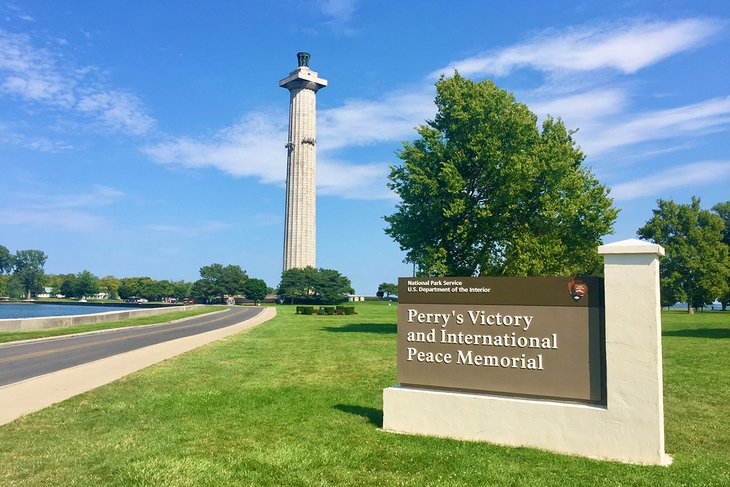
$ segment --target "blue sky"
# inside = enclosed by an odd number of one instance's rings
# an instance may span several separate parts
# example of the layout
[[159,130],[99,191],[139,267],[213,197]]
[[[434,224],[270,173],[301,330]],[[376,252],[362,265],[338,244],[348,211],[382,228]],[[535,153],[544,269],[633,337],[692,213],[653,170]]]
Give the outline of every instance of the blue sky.
[[403,140],[413,140],[415,127],[434,114],[434,83],[440,73],[454,70],[473,80],[492,79],[539,115],[561,116],[588,157],[586,163],[611,190],[621,214],[607,242],[634,237],[661,197],[687,203],[693,194],[701,197],[705,208],[730,199],[730,4],[724,1],[605,2],[363,1],[77,1],[0,1],[0,243],[12,251],[30,248],[46,251],[48,273],[75,273],[88,268],[93,274],[195,280],[200,267],[211,263],[236,264],[275,287],[281,273],[288,94],[277,83],[296,67],[296,51],[310,51],[312,68],[330,83],[318,93],[318,266],[337,269],[351,278],[357,293],[374,294],[380,281],[392,282],[410,272],[397,245],[384,234],[383,216],[392,213],[397,202],[386,186],[387,173]]

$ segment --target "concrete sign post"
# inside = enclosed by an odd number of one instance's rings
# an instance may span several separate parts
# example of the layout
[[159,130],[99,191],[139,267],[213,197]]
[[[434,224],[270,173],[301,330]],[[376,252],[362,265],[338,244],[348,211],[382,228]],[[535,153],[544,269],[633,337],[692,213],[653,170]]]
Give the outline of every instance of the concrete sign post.
[[384,430],[541,448],[558,452],[633,463],[669,465],[671,459],[664,451],[659,280],[659,257],[665,253],[662,247],[634,239],[598,247],[605,263],[603,280],[594,278],[449,278],[401,279],[399,293],[398,346],[398,380],[401,385],[384,390]]

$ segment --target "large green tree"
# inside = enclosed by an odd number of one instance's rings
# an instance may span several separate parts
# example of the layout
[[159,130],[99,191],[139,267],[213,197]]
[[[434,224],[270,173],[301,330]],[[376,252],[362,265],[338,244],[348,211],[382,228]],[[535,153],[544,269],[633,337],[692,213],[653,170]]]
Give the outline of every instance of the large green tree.
[[43,251],[30,249],[32,250],[24,250],[16,251],[14,258],[14,275],[20,282],[26,294],[26,298],[29,299],[35,294],[42,290],[44,274],[44,267],[47,257]]
[[142,297],[147,285],[153,280],[148,277],[128,277],[120,279],[120,284],[118,288],[119,297],[122,299],[136,298]]
[[208,266],[201,267],[200,272],[201,280],[206,281],[203,285],[198,285],[199,290],[205,288],[208,296],[220,296],[227,295],[231,296],[239,294],[243,294],[245,284],[248,277],[245,271],[239,265],[230,265],[224,266],[218,263],[215,263]]
[[108,293],[110,299],[117,299],[119,295],[119,289],[121,282],[119,279],[112,275],[108,275],[99,279],[99,283],[100,291]]
[[690,204],[678,204],[671,200],[658,200],[652,218],[636,232],[640,237],[662,245],[665,249],[666,255],[661,261],[661,288],[663,297],[662,301],[665,305],[672,301],[687,301],[687,311],[691,314],[693,306],[698,307],[712,302],[727,292],[728,280],[730,276],[730,258],[728,254],[728,246],[722,241],[724,225],[721,217],[707,210],[701,209],[700,198],[693,197]]
[[75,279],[75,274],[45,274],[44,279],[43,286],[46,288],[51,288],[49,293],[52,297],[56,294],[61,293],[61,287],[64,282],[69,279]]
[[387,232],[406,253],[406,260],[416,264],[420,275],[566,275],[590,273],[600,269],[601,261],[596,251],[602,236],[611,233],[617,214],[608,192],[582,164],[585,157],[560,119],[548,117],[539,130],[537,117],[524,105],[489,81],[475,83],[456,74],[452,78],[440,78],[436,85],[437,116],[416,129],[419,136],[414,142],[406,142],[398,155],[403,163],[391,168],[389,187],[402,198],[394,215],[386,216]]
[[200,302],[204,302],[208,303],[220,300],[222,295],[219,288],[210,280],[206,279],[199,279],[192,284],[191,289],[191,296]]
[[712,207],[712,211],[716,213],[723,220],[724,226],[723,232],[723,236],[722,240],[726,245],[730,246],[730,201],[726,201],[728,202],[718,203]]
[[5,292],[8,297],[15,299],[22,299],[23,297],[27,297],[26,291],[23,284],[22,278],[18,274],[14,274],[9,276],[2,276],[7,278],[5,285]]
[[13,256],[7,248],[1,245],[0,246],[0,297],[6,296],[8,295],[7,288],[7,284],[9,280],[9,277],[4,275],[4,274],[12,272],[14,267]]
[[167,280],[158,280],[150,279],[142,284],[140,292],[140,296],[151,301],[161,301],[165,298],[172,296],[173,292],[173,287],[171,282]]
[[185,299],[191,296],[192,283],[180,280],[182,281],[172,281],[172,296],[179,300]]
[[99,278],[87,270],[83,270],[77,274],[72,287],[74,296],[78,298],[83,298],[88,296],[97,294],[99,291]]
[[261,279],[255,278],[249,278],[246,282],[244,288],[244,294],[246,298],[255,301],[257,305],[261,301],[265,298],[268,292],[268,287],[265,281]]
[[64,278],[61,282],[61,284],[58,289],[59,291],[64,297],[69,298],[75,296],[75,285],[76,275],[70,274]]
[[378,290],[376,294],[381,297],[389,297],[398,295],[398,285],[393,283],[388,283],[384,282],[379,285]]
[[10,278],[10,276],[0,273],[0,298],[9,296],[8,295],[7,288],[7,284]]
[[1,245],[0,246],[0,274],[4,274],[9,273],[13,270],[14,266],[14,260],[13,256],[7,248]]
[[346,300],[348,294],[353,294],[354,290],[351,285],[350,279],[341,274],[338,270],[319,268],[318,282],[316,291],[319,301],[323,303],[338,303]]
[[305,302],[327,304],[341,302],[347,298],[347,294],[354,292],[349,279],[336,270],[328,269],[316,269],[311,267],[289,269],[283,272],[278,291],[279,296],[291,303],[298,302]]
[[309,301],[314,301],[316,298],[316,289],[318,281],[318,273],[316,268],[310,267],[288,269],[282,272],[281,280],[277,292],[279,297],[292,303],[296,301],[302,302]]
[[[730,201],[716,204],[712,209],[716,214],[722,218],[725,226],[723,233],[723,242],[730,247]],[[729,276],[728,289],[723,295],[719,297],[722,306],[722,310],[725,311],[730,305],[730,278]]]

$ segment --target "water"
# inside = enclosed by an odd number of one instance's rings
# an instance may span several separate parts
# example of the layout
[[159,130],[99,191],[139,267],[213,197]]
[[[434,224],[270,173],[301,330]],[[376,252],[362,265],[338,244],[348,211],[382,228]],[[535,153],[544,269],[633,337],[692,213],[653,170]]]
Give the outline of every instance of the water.
[[121,311],[139,308],[96,305],[70,305],[48,304],[4,304],[0,303],[0,319],[26,318],[37,317],[79,315],[117,311]]

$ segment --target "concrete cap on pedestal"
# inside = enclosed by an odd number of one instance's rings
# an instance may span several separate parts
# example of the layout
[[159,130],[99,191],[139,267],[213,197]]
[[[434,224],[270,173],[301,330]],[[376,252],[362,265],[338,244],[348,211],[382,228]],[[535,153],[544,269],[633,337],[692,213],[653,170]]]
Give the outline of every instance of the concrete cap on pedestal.
[[598,247],[598,252],[600,255],[619,254],[652,254],[661,256],[665,256],[665,249],[660,245],[636,239],[628,239],[604,245]]
[[302,66],[297,68],[286,77],[279,82],[279,86],[289,89],[289,86],[295,82],[300,82],[302,81],[314,83],[319,88],[325,87],[329,84],[327,80],[319,77],[317,72],[313,71],[307,67]]

